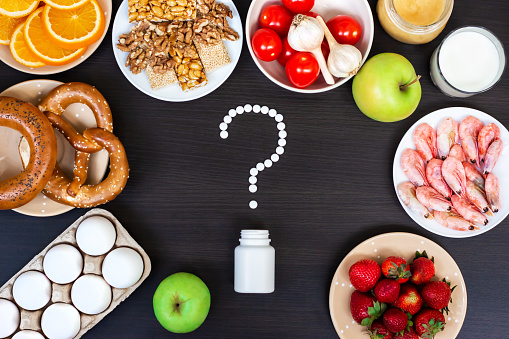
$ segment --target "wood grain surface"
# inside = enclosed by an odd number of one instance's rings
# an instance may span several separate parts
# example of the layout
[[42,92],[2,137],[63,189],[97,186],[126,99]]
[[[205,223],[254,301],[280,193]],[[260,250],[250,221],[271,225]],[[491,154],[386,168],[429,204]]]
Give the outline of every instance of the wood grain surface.
[[[369,0],[375,19],[375,38],[370,55],[393,51],[408,58],[421,76],[422,100],[415,113],[404,121],[384,124],[368,119],[357,108],[352,98],[350,82],[330,92],[312,95],[293,93],[274,85],[258,70],[245,45],[237,68],[222,86],[205,98],[185,103],[170,103],[156,100],[140,92],[124,78],[114,59],[111,43],[111,29],[98,50],[86,61],[74,69],[51,76],[37,77],[0,65],[0,90],[34,78],[85,82],[96,86],[108,100],[114,115],[115,133],[125,144],[131,167],[131,177],[124,192],[115,201],[102,206],[114,214],[152,259],[153,273],[135,293],[87,334],[86,338],[159,338],[176,336],[163,329],[152,314],[152,296],[159,282],[172,273],[186,271],[200,276],[209,287],[212,295],[212,306],[206,322],[186,338],[333,338],[337,336],[329,317],[328,296],[332,276],[343,257],[360,242],[374,235],[394,231],[407,231],[427,237],[444,247],[456,261],[462,271],[468,290],[468,312],[459,338],[484,338],[497,339],[507,337],[503,320],[509,317],[509,309],[501,304],[505,297],[505,284],[509,279],[507,242],[509,238],[509,219],[481,236],[465,239],[449,239],[430,233],[413,222],[399,205],[392,182],[392,162],[397,145],[408,128],[421,117],[437,109],[453,106],[465,106],[485,111],[509,128],[509,72],[488,92],[465,99],[448,98],[434,87],[429,77],[429,60],[433,51],[448,32],[462,25],[481,25],[493,31],[508,48],[509,44],[509,2],[497,0],[464,0],[456,2],[452,16],[444,31],[435,41],[421,46],[405,45],[390,38],[381,27],[375,13],[376,0]],[[76,209],[62,215],[48,218],[27,217],[12,211],[0,211],[0,284],[7,280],[85,211]],[[276,291],[269,295],[241,295],[233,291],[233,251],[238,242],[240,229],[259,226],[269,229],[276,252]],[[246,115],[235,118],[229,129],[230,137],[223,141],[219,136],[219,124],[229,109],[246,103],[267,105],[283,114],[289,141],[280,162],[259,174],[258,191],[254,194],[248,192],[249,169],[273,153],[278,142],[275,121],[261,115]],[[250,1],[235,0],[244,24]],[[254,198],[260,203],[256,210],[251,210],[247,204]],[[114,0],[115,12],[122,1]]]

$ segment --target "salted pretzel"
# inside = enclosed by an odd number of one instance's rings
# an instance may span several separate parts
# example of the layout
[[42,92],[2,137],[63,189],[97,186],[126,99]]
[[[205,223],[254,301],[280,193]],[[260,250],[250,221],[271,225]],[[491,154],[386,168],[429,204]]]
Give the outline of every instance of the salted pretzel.
[[[74,82],[61,85],[52,90],[40,104],[39,106],[51,123],[69,142],[75,149],[74,176],[72,180],[65,175],[57,163],[52,177],[49,181],[43,192],[46,196],[58,202],[76,207],[85,208],[96,206],[113,200],[124,188],[128,179],[129,167],[124,147],[117,137],[112,132],[113,128],[111,111],[105,99],[99,91],[92,86],[82,83]],[[81,103],[86,105],[93,111],[97,124],[97,128],[88,128],[81,135],[68,123],[61,116],[68,106],[74,103]],[[104,149],[108,150],[110,163],[110,170],[107,178],[97,185],[86,185],[89,158],[91,154]]]
[[0,182],[0,210],[17,208],[29,202],[41,192],[51,177],[56,163],[57,153],[57,143],[53,128],[43,113],[36,107],[31,104],[18,99],[7,97],[0,97],[0,125],[11,128],[21,133],[28,143],[30,151],[30,155],[29,160],[24,169],[21,173],[4,181]]

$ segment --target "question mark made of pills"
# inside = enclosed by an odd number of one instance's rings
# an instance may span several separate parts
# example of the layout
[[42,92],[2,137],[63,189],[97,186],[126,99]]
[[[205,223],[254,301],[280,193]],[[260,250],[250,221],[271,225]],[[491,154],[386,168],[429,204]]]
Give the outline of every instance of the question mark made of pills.
[[[254,167],[250,169],[249,186],[249,191],[254,194],[257,190],[257,175],[266,168],[272,167],[273,163],[279,161],[280,157],[284,152],[284,148],[286,145],[287,132],[285,130],[285,123],[283,123],[283,115],[278,113],[275,109],[270,109],[266,106],[254,105],[247,104],[243,106],[239,106],[235,109],[230,109],[227,115],[223,118],[223,122],[219,125],[220,131],[220,137],[224,139],[228,138],[228,131],[227,133],[228,126],[233,120],[233,118],[244,113],[260,113],[273,118],[277,123],[278,134],[279,138],[277,146],[274,153],[267,159],[259,163]],[[258,205],[257,201],[251,200],[248,205],[252,209],[256,209]]]

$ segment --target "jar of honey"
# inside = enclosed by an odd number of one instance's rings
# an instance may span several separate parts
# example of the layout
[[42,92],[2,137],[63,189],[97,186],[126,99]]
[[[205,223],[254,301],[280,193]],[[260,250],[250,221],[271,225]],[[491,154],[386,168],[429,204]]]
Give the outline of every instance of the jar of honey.
[[377,7],[378,18],[385,31],[393,38],[401,42],[411,44],[423,44],[431,41],[438,36],[445,26],[451,15],[453,7],[454,0],[378,0]]

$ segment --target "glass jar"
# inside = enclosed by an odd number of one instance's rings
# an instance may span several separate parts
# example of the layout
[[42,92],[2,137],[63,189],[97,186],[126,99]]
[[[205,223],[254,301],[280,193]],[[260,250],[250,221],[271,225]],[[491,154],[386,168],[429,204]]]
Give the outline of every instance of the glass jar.
[[[407,13],[399,15],[396,9],[399,5],[403,7],[418,3],[430,6],[429,0],[400,1],[396,0],[378,0],[377,7],[378,18],[385,31],[393,38],[401,42],[411,44],[422,44],[430,42],[439,35],[444,28],[451,15],[453,8],[454,0],[439,0],[435,1],[436,6],[443,1],[442,12],[435,13],[437,18],[428,23],[426,22],[426,18],[421,18],[424,20],[417,20],[413,23],[409,22]],[[423,13],[423,15],[433,14],[433,10],[441,11],[435,7],[430,9],[429,13]],[[412,19],[419,19],[419,13],[414,13]],[[406,21],[403,17],[407,17]]]

